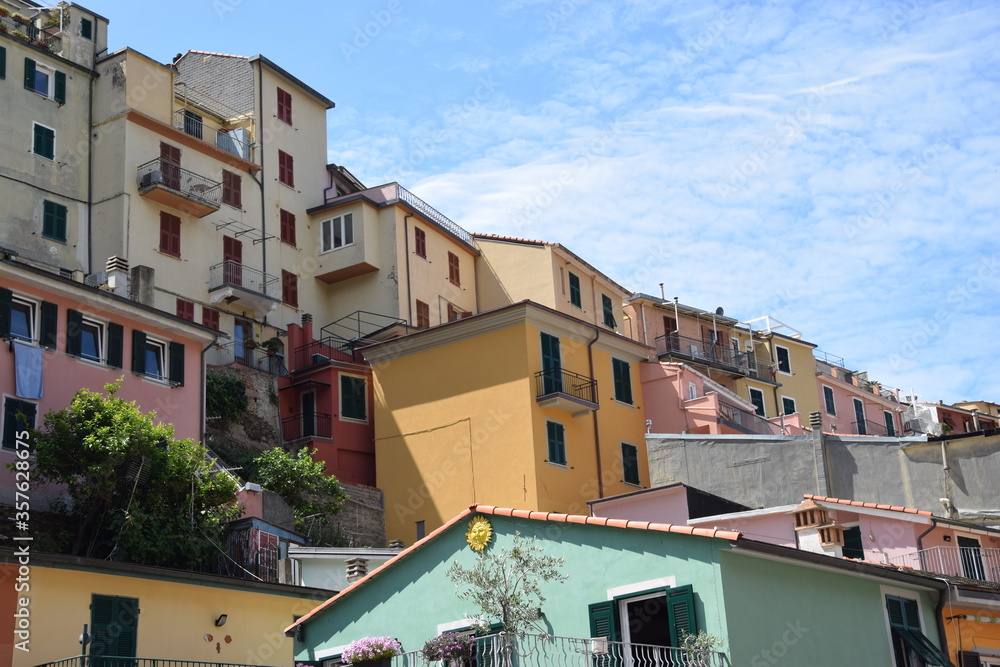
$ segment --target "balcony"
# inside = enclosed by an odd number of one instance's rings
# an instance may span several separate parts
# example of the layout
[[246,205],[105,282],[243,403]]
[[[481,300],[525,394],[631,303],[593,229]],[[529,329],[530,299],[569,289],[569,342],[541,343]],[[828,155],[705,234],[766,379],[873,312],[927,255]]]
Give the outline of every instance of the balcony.
[[294,364],[293,368],[296,372],[316,364],[323,364],[330,361],[339,361],[349,363],[363,363],[363,358],[359,353],[350,351],[350,342],[342,339],[330,336],[318,341],[313,341],[294,350]]
[[40,664],[36,667],[259,667],[259,665],[254,665],[217,661],[205,662],[164,658],[114,657],[86,655],[79,655],[74,657]]
[[[44,28],[39,28],[33,23],[24,23],[14,20],[12,16],[2,16],[0,20],[0,24],[6,33],[15,38],[20,39],[44,50],[54,51],[58,54],[61,43],[60,31],[58,26],[48,26]],[[47,19],[44,13],[40,18]],[[20,36],[13,34],[17,32]]]
[[1000,549],[984,549],[976,547],[938,546],[886,559],[887,563],[932,573],[961,577],[1000,584]]
[[746,434],[769,435],[782,435],[782,427],[752,412],[724,403],[719,403],[719,423]]
[[331,426],[332,420],[332,415],[324,413],[301,413],[281,419],[282,441],[286,443],[291,443],[301,440],[313,438],[332,438],[332,432]]
[[280,284],[279,278],[247,266],[233,260],[226,260],[210,267],[209,293],[212,304],[223,300],[228,304],[235,301],[260,313],[267,313],[274,310],[281,299]]
[[887,436],[894,437],[898,435],[894,425],[890,429],[888,425],[866,420],[851,423],[852,433],[860,435],[883,436]]
[[230,343],[213,345],[206,353],[206,364],[214,366],[225,366],[237,364],[278,376],[284,376],[288,374],[284,359],[281,355],[269,353],[261,348],[246,348],[242,342],[235,341]]
[[212,144],[216,147],[244,160],[251,160],[251,143],[249,130],[245,128],[219,129],[205,123],[201,116],[190,112],[186,109],[180,109],[175,112],[175,127],[192,137]]
[[561,368],[556,368],[540,371],[535,374],[536,386],[536,399],[541,407],[554,407],[568,412],[574,416],[585,414],[598,409],[596,380]]
[[726,371],[738,377],[747,376],[768,381],[772,380],[770,362],[758,362],[755,353],[744,353],[722,344],[712,345],[704,340],[680,335],[676,333],[669,333],[662,336],[656,337],[654,341],[658,357],[687,361],[702,364]]
[[159,158],[138,166],[137,171],[137,185],[141,196],[199,218],[219,210],[221,206],[222,184],[185,169],[168,160]]

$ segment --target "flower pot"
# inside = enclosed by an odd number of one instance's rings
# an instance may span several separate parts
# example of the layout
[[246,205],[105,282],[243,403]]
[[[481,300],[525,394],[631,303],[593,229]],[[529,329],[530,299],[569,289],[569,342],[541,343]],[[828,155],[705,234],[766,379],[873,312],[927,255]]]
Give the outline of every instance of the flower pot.
[[392,657],[385,657],[372,660],[368,660],[351,663],[352,667],[391,667],[392,661]]

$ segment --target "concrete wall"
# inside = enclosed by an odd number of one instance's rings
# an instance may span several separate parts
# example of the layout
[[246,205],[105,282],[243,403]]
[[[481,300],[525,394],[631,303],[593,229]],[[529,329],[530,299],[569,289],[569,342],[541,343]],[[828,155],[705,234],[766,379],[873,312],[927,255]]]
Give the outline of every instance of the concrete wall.
[[[995,481],[1000,475],[1000,433],[930,443],[917,438],[824,437],[827,496],[906,506],[933,511],[937,516],[949,516],[940,499],[948,497],[955,509],[951,519],[1000,518],[1000,490]],[[816,493],[818,488],[811,437],[774,437],[683,435],[648,435],[647,442],[652,486],[681,482],[756,508],[800,501],[803,493]],[[942,451],[946,454],[949,470],[943,470]]]

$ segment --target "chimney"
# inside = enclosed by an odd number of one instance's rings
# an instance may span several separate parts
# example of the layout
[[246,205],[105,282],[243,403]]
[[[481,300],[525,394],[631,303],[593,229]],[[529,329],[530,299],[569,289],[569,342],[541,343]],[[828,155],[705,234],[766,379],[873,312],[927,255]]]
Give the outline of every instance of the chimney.
[[368,559],[360,558],[354,558],[346,560],[346,567],[348,583],[353,583],[367,575],[368,571]]
[[110,291],[119,296],[128,298],[130,282],[129,265],[127,260],[118,256],[112,256],[107,259],[106,265],[107,283]]
[[136,301],[145,305],[154,306],[155,270],[151,267],[140,265],[132,268],[130,272],[131,280],[131,298]]
[[307,344],[313,342],[313,316],[309,313],[303,313],[301,317],[301,323],[303,331],[303,335],[304,339],[302,344]]

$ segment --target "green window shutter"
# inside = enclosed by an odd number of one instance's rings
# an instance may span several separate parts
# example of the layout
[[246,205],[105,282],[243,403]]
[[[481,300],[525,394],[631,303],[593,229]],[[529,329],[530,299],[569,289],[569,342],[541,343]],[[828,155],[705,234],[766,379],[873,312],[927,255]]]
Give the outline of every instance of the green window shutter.
[[75,356],[80,356],[81,349],[80,338],[83,320],[82,313],[68,308],[67,316],[66,353]]
[[564,426],[556,422],[546,421],[547,431],[548,461],[552,463],[563,465],[567,463]]
[[921,630],[918,603],[914,600],[905,600],[903,605],[905,627],[912,630]]
[[24,86],[26,89],[33,90],[35,89],[35,74],[36,70],[35,61],[30,58],[25,58],[24,75]]
[[0,79],[6,78],[6,50],[4,47],[0,47]]
[[602,295],[602,300],[603,318],[605,326],[613,328],[616,326],[616,321],[614,317],[614,312],[612,299],[606,295]]
[[[91,655],[95,657],[113,656],[118,657],[135,657],[137,641],[138,599],[99,595],[93,595],[91,607],[91,630],[92,636]],[[98,665],[111,667],[112,661],[95,661]]]
[[623,360],[613,359],[614,392],[616,400],[630,404],[633,402],[630,374],[630,367],[628,362]]
[[590,604],[588,609],[590,625],[590,637],[605,637],[610,641],[619,641],[619,618],[617,601],[613,600]]
[[11,290],[4,288],[0,288],[0,337],[6,337],[10,335],[11,314],[12,298],[13,294]]
[[623,482],[636,485],[640,484],[640,477],[638,464],[637,447],[627,443],[621,443],[623,470]]
[[116,368],[122,368],[123,362],[123,347],[124,329],[122,325],[114,323],[109,323],[108,328],[108,342],[107,365]]
[[4,400],[4,413],[2,441],[2,447],[9,449],[16,449],[17,433],[22,430],[34,428],[37,411],[37,404],[9,397]]
[[184,365],[185,355],[184,350],[185,346],[182,343],[170,342],[169,347],[169,380],[180,385],[184,385]]
[[146,334],[138,330],[133,330],[132,341],[132,372],[143,374],[145,373],[145,360]]
[[[37,155],[51,159],[54,159],[54,143],[55,135],[54,131],[36,123],[34,126],[33,139],[33,152]],[[56,204],[49,202],[55,206]]]
[[64,72],[56,71],[55,73],[54,90],[54,100],[61,105],[65,103],[66,95],[66,76]]
[[582,298],[580,284],[580,280],[578,276],[570,272],[569,275],[570,301],[573,306],[580,308],[582,308]]
[[[42,232],[45,237],[61,241],[66,241],[66,223],[67,209],[65,206],[46,200],[45,199],[43,207],[43,227]],[[36,132],[40,128],[43,136],[41,140],[43,144],[48,140],[45,137],[48,131],[44,128],[36,125]],[[51,142],[49,142],[48,150],[51,155]],[[39,149],[39,144],[36,140],[36,149]],[[44,145],[42,150],[45,150]]]
[[904,627],[903,599],[891,596],[886,596],[886,607],[891,627]]
[[562,392],[563,388],[561,362],[560,341],[558,337],[545,333],[541,333],[541,356],[543,375],[543,395],[559,392]]
[[81,18],[81,24],[80,37],[87,39],[93,39],[93,25],[91,20],[86,18]]
[[365,379],[341,374],[340,379],[341,405],[341,416],[345,418],[362,420],[367,418],[365,407],[366,400],[366,384]]
[[57,321],[58,313],[58,305],[44,301],[41,303],[40,316],[40,327],[39,338],[41,346],[45,348],[52,349],[56,348],[58,325]]
[[666,594],[670,627],[670,646],[680,646],[685,634],[698,634],[694,605],[693,588],[690,584],[667,590]]

